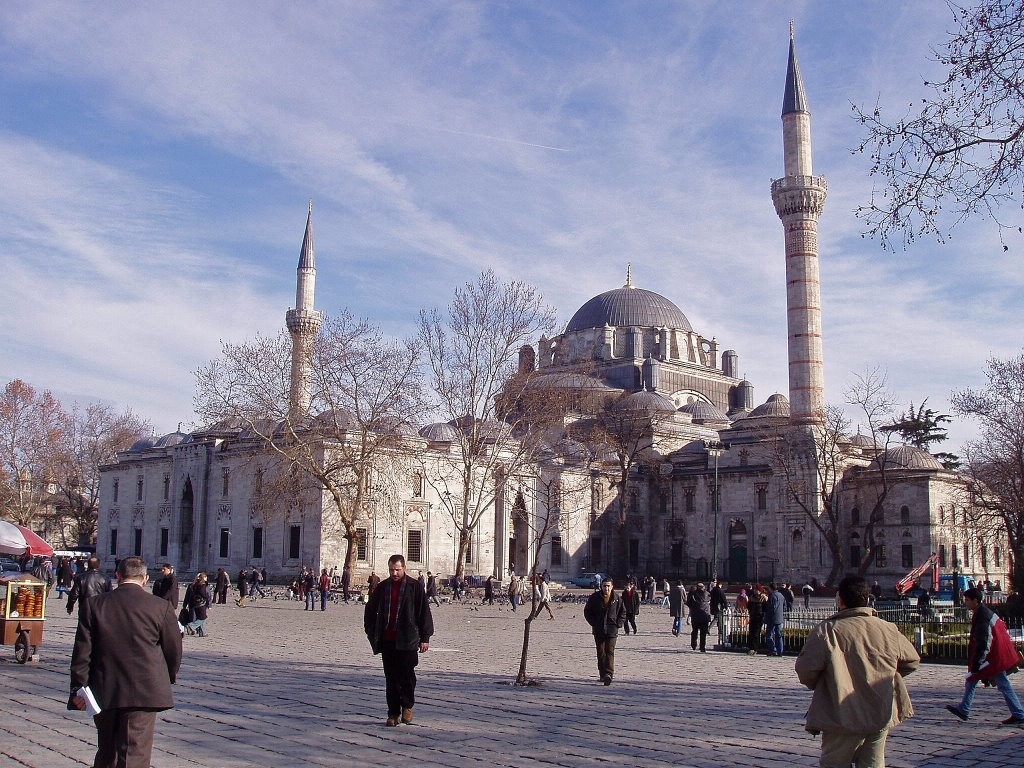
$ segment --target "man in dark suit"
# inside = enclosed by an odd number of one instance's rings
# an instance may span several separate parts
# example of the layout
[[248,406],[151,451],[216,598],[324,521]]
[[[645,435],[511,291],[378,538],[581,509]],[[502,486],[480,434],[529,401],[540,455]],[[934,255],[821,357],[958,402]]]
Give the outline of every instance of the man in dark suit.
[[82,606],[71,662],[71,692],[68,709],[85,709],[85,702],[75,695],[81,687],[88,686],[102,711],[94,717],[98,735],[98,747],[93,768],[150,768],[156,712],[173,707],[171,688],[179,668],[182,654],[181,637],[173,607],[167,600],[152,595],[145,589],[148,579],[147,565],[140,557],[128,557],[119,564],[117,572],[118,589],[85,601]]
[[171,603],[172,607],[177,611],[179,600],[179,588],[177,578],[172,564],[166,562],[162,567],[161,576],[157,578],[153,586],[153,594],[166,600]]

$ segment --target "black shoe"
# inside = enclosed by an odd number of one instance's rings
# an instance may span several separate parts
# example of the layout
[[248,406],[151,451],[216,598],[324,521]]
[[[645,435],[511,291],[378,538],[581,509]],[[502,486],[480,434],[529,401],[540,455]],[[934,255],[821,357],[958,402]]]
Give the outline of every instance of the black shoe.
[[962,711],[959,707],[952,705],[946,705],[945,709],[963,721],[968,721],[968,714]]
[[603,684],[606,686],[610,686],[612,683],[612,678],[611,676],[607,676],[603,678]]
[[1001,725],[1015,725],[1024,723],[1024,718],[1019,717],[1014,715],[1002,721],[1001,720]]

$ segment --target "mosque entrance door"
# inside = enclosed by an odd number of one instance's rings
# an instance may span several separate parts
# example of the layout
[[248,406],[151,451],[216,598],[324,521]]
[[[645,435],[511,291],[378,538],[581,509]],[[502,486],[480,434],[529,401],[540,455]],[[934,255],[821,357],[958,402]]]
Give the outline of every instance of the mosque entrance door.
[[740,521],[733,521],[729,528],[729,568],[728,577],[731,582],[744,582],[748,579],[747,566],[748,557],[747,534],[746,526]]

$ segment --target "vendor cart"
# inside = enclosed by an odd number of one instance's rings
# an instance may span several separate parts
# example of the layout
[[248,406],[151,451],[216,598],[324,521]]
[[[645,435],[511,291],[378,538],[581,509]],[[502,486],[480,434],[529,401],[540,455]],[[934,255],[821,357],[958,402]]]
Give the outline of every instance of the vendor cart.
[[24,664],[36,655],[38,646],[42,644],[45,615],[45,605],[48,588],[46,583],[38,580],[26,573],[6,574],[0,579],[0,644],[13,645],[16,662]]

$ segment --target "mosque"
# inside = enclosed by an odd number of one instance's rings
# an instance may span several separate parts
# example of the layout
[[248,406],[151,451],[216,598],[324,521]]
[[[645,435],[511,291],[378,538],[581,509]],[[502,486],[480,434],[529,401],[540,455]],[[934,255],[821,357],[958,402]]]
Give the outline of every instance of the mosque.
[[[771,183],[771,195],[784,229],[788,328],[789,398],[775,393],[756,406],[753,383],[739,377],[739,354],[694,327],[673,300],[635,285],[628,270],[625,284],[587,300],[573,315],[562,333],[520,350],[519,369],[534,386],[571,391],[575,405],[566,419],[566,438],[599,412],[627,414],[647,427],[625,483],[615,480],[624,463],[606,444],[580,444],[581,460],[537,461],[533,471],[497,495],[492,510],[474,530],[464,566],[466,574],[485,577],[537,565],[562,582],[584,571],[707,579],[807,582],[826,579],[833,564],[830,532],[849,572],[870,548],[873,558],[867,576],[889,586],[936,552],[943,567],[1006,583],[1008,551],[1004,533],[981,530],[970,514],[962,480],[925,451],[907,445],[879,446],[864,435],[841,439],[841,473],[829,480],[815,471],[816,439],[826,409],[817,227],[827,194],[826,180],[812,171],[809,103],[791,37],[783,104],[784,176]],[[342,568],[347,544],[326,520],[327,498],[272,513],[260,500],[260,474],[253,464],[254,443],[244,424],[230,420],[194,431],[141,440],[101,470],[98,553],[108,561],[135,554],[154,562],[172,561],[183,573],[254,565],[266,568],[272,580],[292,576],[303,566]],[[437,423],[401,435],[403,449],[420,462],[381,514],[369,510],[358,531],[354,565],[357,582],[385,570],[389,555],[403,552],[411,572],[455,573],[458,535],[428,474],[445,472],[458,423]],[[303,351],[321,327],[322,315],[314,308],[316,267],[310,210],[300,254],[295,307],[285,315],[292,344],[292,407],[305,409]],[[537,546],[537,523],[571,507],[579,511],[559,522]],[[820,484],[836,484],[832,511],[825,510]],[[536,491],[554,479],[562,489],[556,502]],[[888,491],[881,509],[870,515],[885,472]]]

